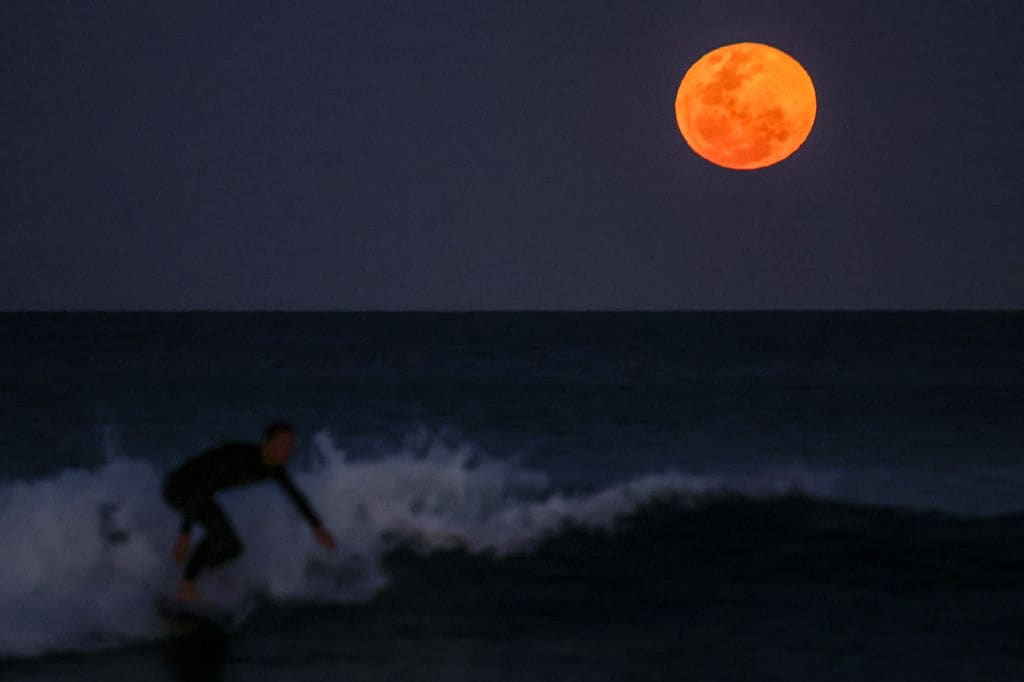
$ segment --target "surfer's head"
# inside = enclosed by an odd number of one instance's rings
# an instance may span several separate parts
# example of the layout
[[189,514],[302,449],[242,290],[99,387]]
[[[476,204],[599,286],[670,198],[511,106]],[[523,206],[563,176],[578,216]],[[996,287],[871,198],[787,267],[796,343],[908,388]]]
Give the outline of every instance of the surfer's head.
[[290,423],[283,421],[276,421],[265,428],[262,446],[263,461],[271,465],[276,466],[285,464],[292,453],[294,446],[294,429]]

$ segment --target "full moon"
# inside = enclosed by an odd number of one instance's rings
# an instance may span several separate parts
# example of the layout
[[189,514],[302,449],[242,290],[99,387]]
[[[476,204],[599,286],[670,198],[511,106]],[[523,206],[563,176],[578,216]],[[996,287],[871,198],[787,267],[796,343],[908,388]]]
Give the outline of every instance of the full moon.
[[816,111],[816,97],[813,84],[808,74],[796,60],[780,50],[760,43],[745,42],[722,46],[706,54],[691,66],[682,79],[675,102],[676,119],[681,133],[694,152],[712,163],[731,169],[746,170],[761,168],[775,164],[788,157],[804,143],[814,123]]

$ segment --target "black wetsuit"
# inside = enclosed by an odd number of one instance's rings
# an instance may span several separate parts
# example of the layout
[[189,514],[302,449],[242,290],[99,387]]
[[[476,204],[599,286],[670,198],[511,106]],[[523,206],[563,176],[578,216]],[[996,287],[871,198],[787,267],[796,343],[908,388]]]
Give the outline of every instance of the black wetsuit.
[[225,488],[254,483],[272,478],[286,491],[298,509],[314,527],[321,525],[320,520],[300,491],[295,487],[284,466],[271,466],[263,463],[260,444],[247,442],[230,442],[206,450],[169,473],[164,483],[163,494],[168,503],[183,514],[181,531],[188,533],[194,520],[204,526],[205,536],[186,565],[185,578],[194,580],[202,568],[216,566],[239,555],[242,550],[242,545],[223,511],[213,498],[214,493]]

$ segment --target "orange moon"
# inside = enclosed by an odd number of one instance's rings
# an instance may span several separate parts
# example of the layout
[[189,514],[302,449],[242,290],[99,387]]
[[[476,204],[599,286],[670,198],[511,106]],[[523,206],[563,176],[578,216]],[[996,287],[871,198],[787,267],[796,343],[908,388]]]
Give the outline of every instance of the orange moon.
[[816,111],[816,96],[811,78],[797,61],[779,49],[759,43],[745,42],[720,47],[706,54],[690,67],[680,83],[675,103],[675,110],[678,126],[688,145],[700,156],[713,163],[730,169],[747,170],[770,166],[788,157],[804,143],[814,123]]

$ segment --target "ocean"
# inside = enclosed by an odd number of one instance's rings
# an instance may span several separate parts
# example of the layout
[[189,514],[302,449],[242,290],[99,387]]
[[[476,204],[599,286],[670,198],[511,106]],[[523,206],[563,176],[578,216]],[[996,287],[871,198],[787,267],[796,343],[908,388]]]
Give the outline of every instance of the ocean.
[[[1024,670],[1024,312],[640,312],[346,313],[170,312],[166,313],[1,313],[0,333],[0,679],[9,680],[548,680],[1015,680]],[[339,543],[332,553],[315,543],[307,524],[273,483],[227,491],[219,496],[247,550],[242,557],[200,578],[200,591],[238,608],[239,620],[229,631],[171,622],[156,613],[152,595],[172,588],[181,570],[170,558],[178,520],[159,495],[162,478],[173,467],[211,445],[231,440],[258,440],[265,425],[286,418],[297,428],[297,448],[288,468]]]

